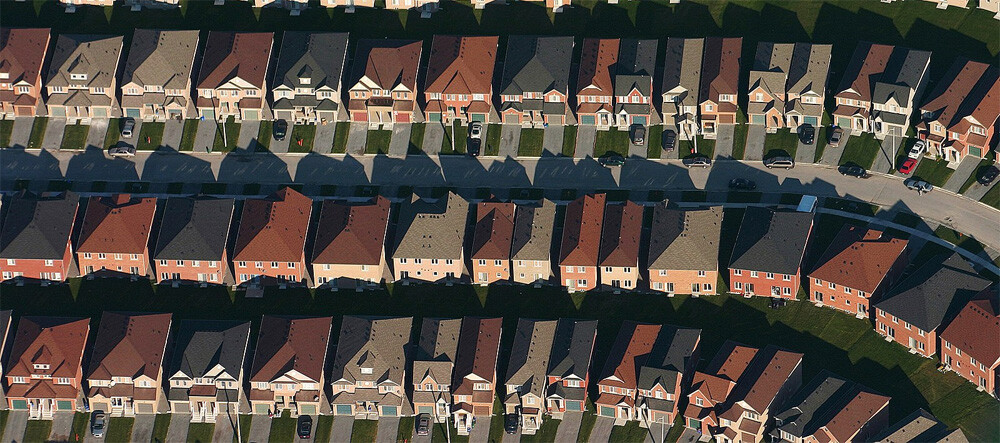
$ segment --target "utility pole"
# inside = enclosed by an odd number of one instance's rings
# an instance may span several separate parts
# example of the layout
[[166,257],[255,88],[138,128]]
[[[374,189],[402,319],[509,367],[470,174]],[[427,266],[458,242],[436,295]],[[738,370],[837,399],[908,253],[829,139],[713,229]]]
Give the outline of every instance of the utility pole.
[[446,427],[445,431],[447,442],[447,443],[451,443],[450,434],[450,425],[449,421],[450,415],[450,406],[451,405],[447,404],[445,405],[446,411],[446,417],[445,415],[446,423]]

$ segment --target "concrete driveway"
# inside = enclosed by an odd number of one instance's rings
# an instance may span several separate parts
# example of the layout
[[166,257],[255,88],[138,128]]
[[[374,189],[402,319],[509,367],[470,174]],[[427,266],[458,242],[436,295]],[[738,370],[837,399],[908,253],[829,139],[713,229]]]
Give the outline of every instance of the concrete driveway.
[[557,430],[556,437],[556,441],[560,442],[565,441],[576,441],[579,434],[579,431],[583,416],[583,412],[566,412]]
[[400,421],[399,417],[380,417],[377,426],[376,443],[395,443]]
[[430,155],[436,155],[440,153],[442,144],[445,137],[445,126],[438,122],[429,122],[425,124],[424,137],[422,143],[422,149],[425,154]]
[[188,431],[191,419],[191,414],[173,413],[170,417],[170,423],[169,425],[165,443],[172,442],[182,442],[187,440]]
[[405,157],[409,149],[409,145],[412,126],[410,123],[398,123],[393,125],[389,148],[389,156],[399,158]]
[[579,125],[577,131],[577,137],[574,158],[582,158],[593,157],[597,130],[595,126],[589,125]]
[[317,125],[312,151],[321,154],[329,154],[332,150],[333,142],[335,137],[336,127],[335,123],[328,122],[327,124],[323,125],[324,124]]
[[750,124],[748,127],[744,160],[751,161],[762,161],[766,136],[765,126],[761,125]]
[[489,428],[490,430],[492,416],[479,416],[475,418],[476,423],[469,435],[469,443],[487,443],[489,440]]
[[350,125],[349,134],[347,139],[346,150],[347,153],[353,155],[363,155],[365,150],[367,139],[367,134],[368,128],[367,123],[352,122]]
[[896,154],[901,143],[905,140],[903,137],[889,135],[879,143],[879,151],[876,156],[872,166],[870,169],[875,172],[885,173],[893,170],[894,163]]
[[19,149],[26,149],[30,136],[31,130],[35,121],[34,117],[15,117],[12,129],[10,141],[10,146]]
[[236,428],[238,425],[238,418],[236,414],[231,413],[226,416],[219,416],[214,427],[213,442],[231,442],[236,434]]
[[988,191],[1000,181],[1000,180],[995,181],[989,185],[981,185],[980,183],[976,182],[968,189],[964,195],[969,198],[977,201],[983,198]]
[[103,149],[109,123],[109,119],[93,119],[90,126],[86,143],[85,149],[97,148],[98,149]]
[[28,421],[29,411],[17,411],[13,410],[9,412],[3,435],[3,443],[15,442],[20,443],[24,435]]
[[269,150],[274,153],[287,153],[289,149],[290,144],[292,141],[292,131],[294,127],[290,123],[286,135],[283,140],[274,140],[272,135],[272,140],[270,141]]
[[248,443],[263,443],[268,441],[269,439],[271,424],[271,418],[263,414],[253,414],[251,424],[249,436],[247,440]]
[[53,416],[52,425],[50,435],[50,440],[57,441],[64,441],[69,440],[72,436],[72,426],[75,413],[71,412],[56,412]]
[[608,443],[610,438],[611,433],[614,426],[614,419],[607,417],[597,417],[596,421],[589,438],[588,442],[593,443]]
[[976,173],[976,169],[980,162],[980,159],[973,156],[966,156],[960,163],[943,187],[946,190],[957,193],[968,178]]
[[183,136],[184,120],[169,119],[164,122],[164,128],[161,141],[161,146],[174,150],[179,150],[180,144]]
[[67,122],[66,118],[49,118],[44,133],[41,145],[41,149],[52,150],[57,150],[60,148],[64,132]]
[[844,148],[850,136],[846,131],[841,137],[841,141],[838,147],[832,147],[828,144],[825,148],[819,163],[823,165],[832,166],[839,166],[839,161],[844,152]]
[[147,443],[151,441],[156,415],[152,414],[140,414],[135,416],[132,432],[132,442],[141,443]]
[[194,152],[211,152],[213,145],[218,125],[216,121],[205,119],[198,122],[197,132],[195,138],[193,149]]
[[565,127],[561,125],[549,125],[543,129],[543,156],[556,156],[561,155],[563,141],[565,133]]
[[715,159],[728,159],[732,158],[734,138],[735,129],[735,125],[731,124],[720,124],[717,131],[717,136],[715,150]]
[[340,442],[348,442],[351,440],[351,436],[353,432],[354,418],[351,416],[335,416],[331,433],[331,442],[337,443]]
[[[294,436],[294,443],[310,443],[312,436],[308,439],[303,439],[298,436],[298,432],[297,421],[296,422],[296,426],[293,430]],[[318,423],[318,416],[314,414],[315,415],[309,415],[312,421],[312,427],[313,425],[312,431],[314,435],[315,433],[316,427]]]
[[814,162],[817,145],[816,146],[817,141],[815,139],[812,144],[805,144],[799,137],[797,145],[795,159],[795,163],[812,163]]
[[[508,158],[506,157],[516,158],[517,156],[521,133],[521,125],[503,124],[501,127],[501,135],[499,145],[498,157],[501,158]],[[489,139],[487,138],[484,133],[484,141]]]

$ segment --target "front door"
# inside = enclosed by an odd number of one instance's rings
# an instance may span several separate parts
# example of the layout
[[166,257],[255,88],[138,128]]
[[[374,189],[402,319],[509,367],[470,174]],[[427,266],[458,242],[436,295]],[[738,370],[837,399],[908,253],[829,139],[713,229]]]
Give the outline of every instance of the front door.
[[754,294],[754,284],[752,283],[747,283],[746,286],[746,292],[749,294]]

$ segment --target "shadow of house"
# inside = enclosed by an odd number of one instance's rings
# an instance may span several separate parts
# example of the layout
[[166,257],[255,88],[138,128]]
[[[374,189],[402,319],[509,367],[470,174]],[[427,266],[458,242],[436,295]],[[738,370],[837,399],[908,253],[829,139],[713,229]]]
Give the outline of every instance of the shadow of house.
[[17,177],[36,176],[41,180],[58,180],[64,178],[59,161],[48,150],[40,150],[31,152],[15,148],[3,149],[0,165],[0,179],[4,183],[2,189],[13,189],[12,183]]
[[225,154],[220,166],[217,181],[223,183],[241,183],[250,178],[256,183],[271,183],[284,184],[292,181],[287,163],[281,158],[271,152],[251,154],[236,151]]
[[178,152],[168,147],[162,147],[146,159],[142,169],[142,180],[149,182],[176,182],[199,183],[216,181],[215,173],[210,162],[201,159],[187,154]]
[[294,181],[298,183],[309,184],[323,184],[335,181],[346,186],[353,185],[366,185],[370,183],[363,166],[358,160],[351,156],[346,156],[341,159],[311,152],[300,159],[296,165]]
[[95,147],[88,147],[83,153],[75,155],[69,160],[66,172],[66,180],[82,180],[86,181],[105,180],[110,177],[114,177],[121,181],[139,180],[135,161],[119,158],[109,159],[103,150]]

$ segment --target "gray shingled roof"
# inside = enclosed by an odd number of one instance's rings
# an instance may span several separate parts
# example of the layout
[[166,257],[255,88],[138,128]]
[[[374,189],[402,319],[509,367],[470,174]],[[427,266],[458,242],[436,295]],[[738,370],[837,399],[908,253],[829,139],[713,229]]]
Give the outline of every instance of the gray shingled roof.
[[797,275],[811,229],[813,214],[805,212],[777,211],[760,207],[748,207],[745,212],[730,263],[730,268],[736,269]]
[[512,260],[550,260],[555,212],[555,206],[551,201],[542,199],[540,206],[519,205],[515,219],[512,243]]
[[924,442],[939,442],[946,441],[954,443],[969,442],[960,428],[950,432],[947,426],[942,423],[935,417],[923,409],[919,408],[896,424],[884,431],[880,437],[873,441],[891,443]]
[[[186,90],[191,81],[192,67],[198,47],[199,30],[163,30],[141,29],[134,32],[126,63],[123,70],[121,84],[123,85],[134,82],[140,86],[151,85],[158,85],[166,89],[185,89],[185,96],[190,92]],[[162,103],[161,99],[155,103]]]
[[79,203],[79,197],[71,191],[56,197],[42,197],[27,192],[13,198],[10,202],[0,235],[0,258],[23,259],[63,259],[72,230]]
[[238,378],[243,367],[249,339],[250,329],[250,322],[203,320],[185,320],[180,322],[174,338],[175,343],[172,361],[169,367],[168,377],[180,372],[192,378],[201,377],[219,364],[232,378]]
[[450,384],[457,352],[459,336],[461,329],[462,319],[455,319],[425,318],[422,324],[419,339],[413,359],[413,379],[416,384],[428,375],[443,384]]
[[[344,379],[354,383],[360,380],[380,383],[388,381],[402,387],[410,339],[410,331],[413,317],[384,317],[344,316],[331,375],[331,381]],[[372,368],[372,374],[361,374],[361,367]]]
[[749,92],[758,87],[763,87],[770,95],[784,94],[793,54],[794,45],[790,43],[759,42],[755,56],[754,63],[749,75]]
[[432,203],[422,199],[403,205],[397,228],[397,239],[392,258],[450,259],[459,260],[462,255],[466,225],[469,211],[469,204],[464,198],[449,192],[447,195]]
[[[693,355],[700,338],[701,330],[697,329],[681,328],[670,325],[663,325],[646,361],[640,369],[637,384],[637,389],[650,389],[658,383],[669,392],[675,387],[676,377],[682,375],[688,361]],[[682,393],[673,393],[679,395]]]
[[891,289],[890,294],[874,306],[927,332],[934,331],[948,319],[957,314],[960,309],[973,297],[988,286],[992,282],[979,276],[967,261],[955,252],[937,256],[922,265],[899,284]]
[[219,260],[223,257],[234,212],[234,200],[205,197],[172,197],[166,201],[153,255],[154,259],[210,260]]
[[829,68],[832,49],[832,45],[824,44],[816,44],[799,42],[794,44],[792,62],[789,68],[786,89],[787,93],[802,94],[808,92],[813,92],[821,95],[825,95],[827,81],[829,76]]
[[[292,32],[284,32],[276,66],[273,88],[284,86],[293,90],[297,88],[309,88],[316,89],[326,86],[339,94],[348,43],[348,33],[332,33]],[[290,109],[296,106],[318,106],[316,95],[296,95],[289,99],[283,99],[275,103],[275,108]],[[301,81],[302,78],[309,78],[309,83],[304,85]],[[335,103],[335,98],[321,101]]]
[[556,330],[552,353],[547,374],[562,377],[575,376],[584,380],[590,369],[597,329],[598,321],[593,320],[560,319]]
[[524,92],[537,92],[542,93],[555,90],[567,95],[574,41],[572,36],[563,36],[543,37],[537,36],[509,36],[503,74],[500,84],[500,95],[520,95]]
[[886,103],[889,97],[895,97],[900,104],[905,105],[911,101],[910,93],[915,91],[922,78],[926,73],[931,57],[931,52],[914,50],[902,47],[896,47],[887,62],[885,70],[874,87],[872,99],[874,103]]
[[698,101],[704,43],[704,39],[696,38],[697,39],[668,38],[666,45],[666,61],[663,74],[662,89],[664,93],[668,92],[674,89],[682,89],[688,91],[686,97],[686,104],[695,105]]
[[652,79],[655,69],[656,55],[658,40],[621,39],[619,49],[618,58],[615,64],[614,91],[615,95],[627,95],[633,88],[638,89],[641,94],[648,96],[652,94]]
[[[544,397],[546,385],[546,372],[553,349],[553,341],[555,337],[558,322],[554,320],[537,320],[520,318],[518,322],[507,368],[505,385],[516,385],[522,387],[521,393],[532,393],[539,397]],[[507,396],[514,393],[507,391]]]
[[[46,87],[53,86],[65,86],[84,83],[89,87],[98,87],[111,88],[114,81],[123,45],[123,37],[110,35],[87,35],[61,34],[58,38],[52,54],[48,72],[44,83]],[[72,80],[70,74],[86,74],[86,80]]]
[[784,431],[798,437],[803,437],[811,435],[821,426],[826,424],[821,419],[839,399],[855,388],[855,383],[843,379],[829,372],[824,370],[806,386],[788,403],[789,408],[779,413],[775,417],[778,423],[783,423],[775,428],[774,432]]
[[684,210],[668,209],[664,202],[654,206],[650,237],[650,244],[647,261],[649,269],[686,270],[718,270],[718,247],[720,239],[723,212],[721,207]]

